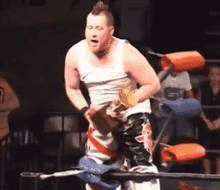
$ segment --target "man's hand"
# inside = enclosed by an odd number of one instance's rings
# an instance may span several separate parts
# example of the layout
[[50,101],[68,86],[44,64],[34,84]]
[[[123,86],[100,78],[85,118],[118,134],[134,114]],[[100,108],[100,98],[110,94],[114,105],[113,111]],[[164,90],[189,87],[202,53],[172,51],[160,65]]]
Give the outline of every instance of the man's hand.
[[113,101],[107,109],[106,112],[106,114],[112,118],[113,120],[124,121],[124,116],[125,112],[127,109],[127,107],[118,100],[114,100],[116,101]]
[[125,87],[121,89],[118,94],[118,100],[114,100],[107,109],[106,112],[106,114],[112,118],[114,120],[116,120],[124,122],[125,120],[124,116],[127,109],[131,107],[135,106],[136,102],[135,101],[135,94],[134,89],[133,91],[131,87]]
[[207,120],[209,119],[205,120],[206,125],[208,129],[212,131],[217,130],[216,126],[209,120]]
[[159,111],[155,111],[153,112],[156,118],[161,118],[162,116],[161,112]]
[[134,106],[136,104],[135,97],[135,91],[131,89],[133,88],[130,87],[126,87],[128,88],[122,88],[119,92],[118,97],[119,95],[119,100],[115,102],[119,102],[117,103],[114,104],[123,104],[126,108]]
[[89,123],[89,127],[90,127],[94,128],[93,124],[94,122],[95,116],[96,118],[97,111],[93,108],[89,108],[85,113],[84,115],[86,119],[87,119]]
[[93,128],[97,130],[102,134],[105,135],[111,131],[112,131],[119,125],[119,121],[115,120],[114,120],[106,114],[106,109],[111,105],[105,105],[100,109],[90,108],[86,111],[84,115],[88,121],[89,123],[89,127]]
[[215,127],[215,130],[218,130],[220,126],[220,118],[217,119],[212,122]]

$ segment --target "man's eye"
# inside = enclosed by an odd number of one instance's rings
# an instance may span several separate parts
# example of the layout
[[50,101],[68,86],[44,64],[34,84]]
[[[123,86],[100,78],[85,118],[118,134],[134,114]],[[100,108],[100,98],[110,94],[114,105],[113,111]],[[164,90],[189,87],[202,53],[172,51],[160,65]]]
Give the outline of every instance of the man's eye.
[[87,26],[88,29],[92,29],[92,26]]
[[101,27],[97,28],[100,32],[103,28],[99,28]]

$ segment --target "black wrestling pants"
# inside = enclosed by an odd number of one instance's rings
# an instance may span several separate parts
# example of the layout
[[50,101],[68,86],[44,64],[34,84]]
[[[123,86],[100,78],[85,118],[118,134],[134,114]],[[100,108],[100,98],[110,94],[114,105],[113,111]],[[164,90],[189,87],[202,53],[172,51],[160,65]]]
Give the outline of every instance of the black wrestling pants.
[[151,126],[149,120],[149,114],[147,113],[136,113],[138,114],[133,114],[129,116],[127,122],[123,124],[123,126],[118,129],[117,130],[115,134],[116,138],[119,143],[119,148],[122,154],[128,159],[131,166],[132,167],[142,165],[148,166],[151,165],[152,159],[152,147],[153,149],[152,131]]

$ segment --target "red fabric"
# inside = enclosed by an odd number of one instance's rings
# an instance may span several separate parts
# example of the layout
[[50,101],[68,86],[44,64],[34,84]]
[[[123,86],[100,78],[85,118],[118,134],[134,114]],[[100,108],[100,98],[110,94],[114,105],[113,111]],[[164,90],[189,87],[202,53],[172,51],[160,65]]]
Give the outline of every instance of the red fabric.
[[147,147],[148,147],[152,155],[153,151],[153,147],[152,132],[152,128],[150,123],[146,123],[143,127],[142,132],[142,134],[136,137],[135,138],[136,141],[140,143],[144,143],[146,146]]
[[181,182],[178,183],[178,189],[176,190],[201,190],[201,188],[200,187],[191,185],[187,183],[181,181]]
[[111,160],[116,160],[122,156],[118,153],[107,148],[98,142],[97,140],[92,137],[92,133],[94,130],[95,129],[89,128],[87,132],[87,136],[91,143],[102,153],[109,156]]

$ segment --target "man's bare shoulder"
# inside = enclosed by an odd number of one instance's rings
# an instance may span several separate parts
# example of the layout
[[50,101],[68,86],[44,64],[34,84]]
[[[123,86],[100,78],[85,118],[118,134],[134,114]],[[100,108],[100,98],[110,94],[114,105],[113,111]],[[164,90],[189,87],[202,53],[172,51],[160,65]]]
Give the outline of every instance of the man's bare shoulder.
[[183,80],[184,80],[189,77],[189,73],[187,71],[183,71],[179,73],[178,77],[182,79]]
[[82,40],[78,42],[69,48],[68,53],[67,51],[67,55],[70,54],[70,55],[75,54],[76,54],[77,49],[83,46],[84,45],[86,40],[84,40],[86,39]]
[[126,40],[124,44],[124,50],[123,48],[124,52],[124,59],[126,60],[130,60],[130,59],[134,60],[142,58],[140,59],[144,59],[144,56],[140,53],[138,49],[128,42]]
[[124,42],[124,46],[123,49],[124,47],[124,52],[126,56],[127,56],[131,55],[128,53],[136,51],[136,48],[127,41]]
[[148,64],[148,62],[144,56],[140,53],[138,49],[129,43],[124,43],[123,56],[123,60],[125,68],[127,68],[131,66],[133,67],[134,66],[143,66],[143,64]]
[[189,72],[187,71],[182,71],[182,75],[187,76],[189,75]]
[[66,55],[66,65],[75,65],[76,67],[77,59],[77,55],[80,48],[81,50],[81,47],[83,47],[85,43],[85,40],[82,40],[80,41],[69,48],[69,49]]

